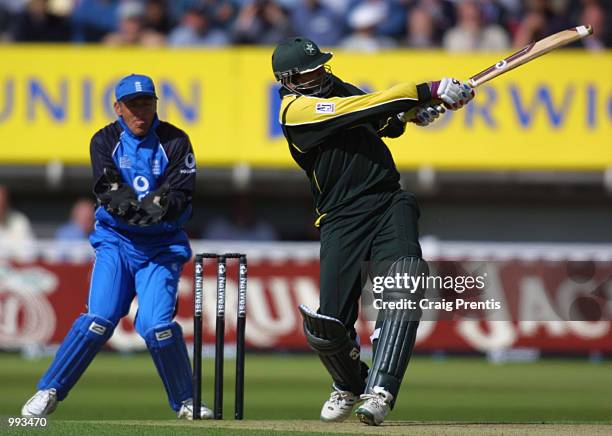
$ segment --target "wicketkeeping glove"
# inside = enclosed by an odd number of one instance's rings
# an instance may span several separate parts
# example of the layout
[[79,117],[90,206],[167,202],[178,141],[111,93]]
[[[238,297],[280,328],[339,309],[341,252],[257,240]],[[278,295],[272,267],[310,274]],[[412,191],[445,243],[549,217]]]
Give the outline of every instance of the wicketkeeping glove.
[[167,195],[169,191],[169,184],[164,184],[158,189],[147,194],[138,204],[138,208],[132,217],[128,221],[129,224],[144,227],[159,223],[165,215],[168,209],[168,204],[169,204]]
[[442,114],[446,112],[445,106],[438,104],[434,105],[430,105],[419,106],[410,119],[407,118],[407,114],[401,112],[397,117],[404,122],[410,122],[422,127],[424,127],[432,123]]
[[130,186],[123,183],[120,175],[112,169],[104,168],[104,177],[100,184],[94,190],[100,203],[107,211],[125,219],[129,218],[137,206],[137,200],[134,192]]
[[441,100],[447,109],[456,110],[464,106],[474,98],[475,94],[473,89],[465,82],[461,82],[456,79],[450,78],[443,78],[443,80],[431,82],[430,86],[432,98]]

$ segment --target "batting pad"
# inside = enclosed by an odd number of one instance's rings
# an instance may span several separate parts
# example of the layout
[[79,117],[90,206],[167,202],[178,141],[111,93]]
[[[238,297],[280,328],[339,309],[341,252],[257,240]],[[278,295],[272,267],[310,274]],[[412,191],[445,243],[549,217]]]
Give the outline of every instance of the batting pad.
[[304,321],[303,328],[309,346],[318,353],[322,362],[332,377],[336,386],[343,390],[347,390],[359,395],[363,393],[365,385],[365,376],[367,372],[367,366],[360,361],[360,348],[358,343],[351,339],[345,327],[338,319],[316,313],[304,305],[298,306]]
[[56,388],[58,400],[62,401],[84,372],[100,349],[113,333],[115,325],[107,319],[91,314],[82,314],[76,320],[59,348],[51,365],[40,380],[37,386],[39,390]]
[[[365,391],[367,393],[372,393],[374,387],[379,386],[383,388],[394,397],[390,407],[394,406],[405,371],[409,362],[416,338],[417,331],[421,314],[420,309],[413,311],[406,309],[399,310],[395,309],[384,309],[379,312],[379,318],[380,331],[375,348],[372,367],[370,371]],[[388,271],[388,275],[392,277],[398,274],[412,276],[427,275],[429,270],[426,262],[418,257],[405,257],[396,261]],[[404,298],[411,298],[412,294],[405,289],[386,289],[383,293],[383,300],[389,302],[400,301]],[[422,288],[415,293],[416,299],[422,295]]]
[[160,377],[167,392],[169,403],[173,410],[178,411],[185,400],[192,398],[192,371],[188,355],[181,328],[176,322],[157,326],[145,332],[144,338]]

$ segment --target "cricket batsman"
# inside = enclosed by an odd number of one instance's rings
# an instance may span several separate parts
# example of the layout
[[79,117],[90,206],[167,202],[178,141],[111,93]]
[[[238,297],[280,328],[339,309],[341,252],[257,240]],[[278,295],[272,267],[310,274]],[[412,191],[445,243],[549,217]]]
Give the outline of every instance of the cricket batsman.
[[[38,391],[22,407],[22,416],[46,416],[56,409],[58,402],[63,401],[101,348],[111,336],[120,319],[127,315],[132,301],[138,296],[138,308],[134,328],[143,337],[166,391],[170,406],[180,419],[193,419],[192,394],[192,372],[181,328],[174,320],[178,283],[183,264],[192,256],[188,238],[182,227],[192,214],[191,202],[195,187],[196,163],[191,143],[186,133],[169,123],[159,120],[157,116],[157,98],[153,80],[147,76],[132,74],[120,80],[116,87],[114,109],[118,119],[97,132],[91,140],[90,151],[94,184],[93,190],[98,202],[95,227],[90,237],[95,255],[86,312],[78,317],[58,350],[52,363],[38,383]],[[203,406],[199,412],[202,418],[212,418],[212,411]]]
[[[370,369],[360,359],[360,346],[354,326],[358,315],[358,305],[362,287],[362,264],[369,262],[369,274],[420,276],[429,272],[419,244],[417,224],[419,209],[415,196],[400,189],[400,178],[391,153],[381,138],[403,135],[407,121],[425,127],[447,109],[458,110],[474,98],[474,92],[467,84],[451,78],[417,84],[406,81],[381,92],[366,93],[333,75],[327,64],[333,55],[321,51],[313,41],[297,36],[279,44],[272,54],[272,66],[275,78],[282,85],[279,119],[292,157],[309,177],[317,215],[315,224],[320,230],[320,306],[317,312],[301,305],[305,334],[311,348],[316,351],[333,379],[333,389],[321,412],[321,420],[331,422],[345,421],[358,401],[365,401],[355,410],[359,419],[369,425],[380,425],[394,405],[415,341],[420,315],[417,311],[383,309],[379,311],[375,330],[371,338],[373,345],[373,363]],[[406,289],[394,288],[384,290],[383,300],[389,302],[422,296],[422,289],[413,294]]]

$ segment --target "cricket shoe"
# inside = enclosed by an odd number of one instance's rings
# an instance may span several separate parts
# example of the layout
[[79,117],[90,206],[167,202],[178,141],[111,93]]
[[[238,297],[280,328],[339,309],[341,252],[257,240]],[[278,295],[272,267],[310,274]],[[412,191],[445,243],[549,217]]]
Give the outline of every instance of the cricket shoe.
[[21,413],[22,416],[33,417],[43,417],[52,413],[56,408],[58,403],[56,389],[47,389],[43,390],[40,390],[27,401],[22,408]]
[[345,420],[350,416],[354,406],[359,400],[359,396],[349,391],[344,391],[339,389],[334,385],[329,399],[323,405],[320,416],[321,421],[326,422],[341,422]]
[[[177,413],[178,419],[193,420],[193,401],[191,398],[186,400],[182,403],[181,407]],[[208,408],[204,405],[201,405],[200,414],[201,419],[213,419],[213,412]]]
[[393,396],[380,386],[375,386],[373,389],[373,393],[362,394],[360,398],[366,401],[356,410],[356,414],[360,421],[365,424],[378,426],[383,422],[390,409],[390,404],[393,400]]

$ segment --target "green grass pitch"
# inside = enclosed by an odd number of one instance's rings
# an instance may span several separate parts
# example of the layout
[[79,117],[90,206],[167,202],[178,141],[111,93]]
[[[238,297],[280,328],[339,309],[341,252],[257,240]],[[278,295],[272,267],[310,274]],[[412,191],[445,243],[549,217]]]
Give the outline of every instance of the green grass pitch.
[[[225,434],[242,434],[248,428],[252,434],[281,434],[292,431],[360,433],[382,429],[367,428],[353,420],[345,424],[326,426],[317,422],[319,411],[330,390],[330,381],[317,358],[310,355],[247,355],[244,423],[233,422],[233,391],[234,361],[228,360],[225,367],[225,422],[177,422],[167,404],[163,388],[148,354],[126,355],[104,353],[98,356],[69,396],[49,419],[49,426],[42,434]],[[445,360],[417,357],[410,363],[395,410],[389,415],[385,433],[403,433],[413,426],[418,426],[417,434],[436,434],[441,427],[446,434],[472,434],[486,428],[486,434],[495,434],[495,424],[514,425],[550,423],[550,433],[612,433],[612,362],[589,363],[585,360],[543,360],[532,363],[493,365],[481,358],[450,358]],[[1,395],[0,400],[0,433],[24,434],[22,430],[8,429],[7,416],[18,416],[22,403],[34,392],[36,382],[51,360],[24,360],[15,354],[0,354]],[[213,360],[204,360],[203,398],[212,406]],[[499,434],[513,434],[514,429],[525,434],[527,427],[502,427]],[[598,424],[590,427],[574,426],[582,423]],[[545,425],[533,430],[546,430]]]

